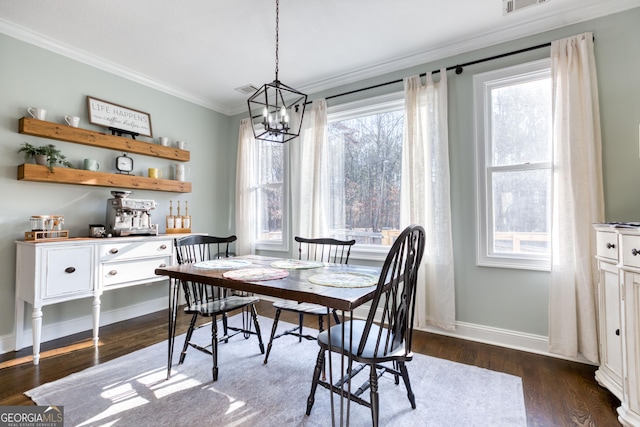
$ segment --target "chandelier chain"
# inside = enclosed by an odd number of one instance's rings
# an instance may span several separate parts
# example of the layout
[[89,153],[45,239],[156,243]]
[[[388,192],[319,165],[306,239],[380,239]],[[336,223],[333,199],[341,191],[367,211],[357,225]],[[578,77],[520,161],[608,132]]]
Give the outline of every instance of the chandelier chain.
[[276,41],[275,60],[276,58],[275,65],[275,77],[276,81],[278,81],[279,63],[279,59],[278,55],[279,51],[279,0],[276,0]]

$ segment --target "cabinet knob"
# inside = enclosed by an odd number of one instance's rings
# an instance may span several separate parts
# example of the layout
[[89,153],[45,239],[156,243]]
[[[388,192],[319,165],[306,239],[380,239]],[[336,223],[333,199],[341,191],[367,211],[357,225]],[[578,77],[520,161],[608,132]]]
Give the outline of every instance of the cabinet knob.
[[615,334],[618,336],[620,336],[620,329],[616,329]]
[[64,270],[67,273],[74,273],[76,270],[76,268],[74,267],[69,267]]
[[159,247],[161,249],[159,250],[164,250],[168,247],[164,244]]
[[107,273],[111,276],[115,276],[117,274],[117,270],[112,270]]
[[634,256],[638,256],[636,255],[640,254],[640,250],[639,252],[638,250],[634,248],[634,249],[631,250],[631,254]]
[[607,249],[611,249],[615,248],[615,244],[609,243],[607,243],[606,246]]
[[109,252],[109,253],[114,254],[118,253],[120,251],[116,248],[112,248]]
[[167,264],[163,263],[159,265],[159,268],[163,268],[167,266],[165,265]]

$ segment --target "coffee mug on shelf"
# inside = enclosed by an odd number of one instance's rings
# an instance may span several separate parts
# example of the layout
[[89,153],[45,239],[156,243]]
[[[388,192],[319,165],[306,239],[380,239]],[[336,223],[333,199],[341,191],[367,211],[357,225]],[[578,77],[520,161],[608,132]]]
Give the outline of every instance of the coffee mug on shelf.
[[163,146],[169,146],[170,142],[169,138],[167,137],[159,137],[158,139],[160,144]]
[[158,179],[162,177],[162,172],[160,169],[156,168],[148,168],[148,177],[151,178]]
[[93,159],[84,159],[83,166],[84,170],[94,171],[98,171],[100,168],[100,163],[97,161]]
[[74,127],[78,127],[80,122],[80,117],[76,116],[72,116],[66,115],[65,118],[65,120],[69,126]]
[[186,150],[187,146],[187,143],[184,141],[177,141],[176,144],[178,149],[182,150]]
[[27,109],[27,110],[32,117],[37,119],[40,120],[45,120],[46,114],[47,113],[46,109],[38,108],[33,108],[31,107]]

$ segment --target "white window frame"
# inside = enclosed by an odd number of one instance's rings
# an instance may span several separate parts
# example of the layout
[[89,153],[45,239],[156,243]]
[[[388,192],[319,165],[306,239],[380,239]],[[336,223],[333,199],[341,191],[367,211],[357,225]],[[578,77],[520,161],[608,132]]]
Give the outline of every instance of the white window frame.
[[[270,188],[282,187],[282,238],[280,241],[259,239],[259,221],[255,221],[254,239],[255,249],[258,250],[278,252],[289,252],[290,230],[290,189],[289,178],[290,172],[289,151],[289,143],[283,143],[283,183],[260,184],[256,182],[253,188],[254,192],[254,203],[256,207],[256,215],[260,208],[258,205],[258,195],[261,188]],[[255,166],[254,170],[259,171],[259,151],[256,147]],[[258,145],[264,143],[264,141],[256,140],[253,142]],[[258,173],[255,173],[255,179],[259,180]]]
[[[392,111],[400,109],[404,110],[405,101],[404,92],[400,91],[389,94],[351,102],[329,107],[327,111],[327,123],[344,120],[370,114]],[[391,245],[385,245],[363,244],[358,243],[354,245],[351,251],[350,259],[366,260],[371,261],[384,261]],[[400,217],[400,211],[397,216]]]
[[[533,270],[550,271],[551,265],[550,257],[537,255],[493,253],[493,220],[492,186],[490,169],[494,171],[528,170],[546,168],[552,169],[552,162],[542,162],[534,164],[514,165],[493,167],[491,161],[492,154],[490,116],[491,108],[490,89],[520,82],[525,82],[544,77],[549,77],[551,72],[551,60],[545,59],[475,75],[473,79],[474,91],[475,130],[476,197],[476,260],[478,266]],[[547,210],[551,209],[551,199]]]

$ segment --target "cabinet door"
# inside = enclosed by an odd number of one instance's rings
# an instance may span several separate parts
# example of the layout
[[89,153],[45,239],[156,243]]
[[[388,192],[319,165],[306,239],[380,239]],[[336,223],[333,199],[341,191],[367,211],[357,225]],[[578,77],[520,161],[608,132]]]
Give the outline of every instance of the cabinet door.
[[624,410],[622,415],[623,425],[640,425],[640,273],[630,272],[624,272],[624,283],[625,295],[624,304],[625,323],[624,327],[626,343],[625,348],[626,365],[625,398]]
[[61,300],[77,298],[84,296],[89,296],[93,294],[93,246],[75,246],[73,247],[51,247],[42,249],[43,267],[42,273],[44,276],[40,282],[42,287],[41,291],[42,299],[57,299]]
[[600,261],[599,266],[600,271],[599,294],[599,331],[601,354],[600,366],[595,378],[620,399],[622,399],[622,342],[621,319],[621,296],[619,271],[616,265]]

